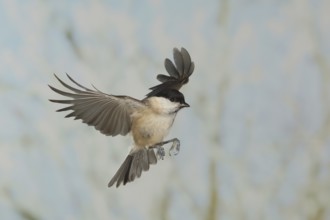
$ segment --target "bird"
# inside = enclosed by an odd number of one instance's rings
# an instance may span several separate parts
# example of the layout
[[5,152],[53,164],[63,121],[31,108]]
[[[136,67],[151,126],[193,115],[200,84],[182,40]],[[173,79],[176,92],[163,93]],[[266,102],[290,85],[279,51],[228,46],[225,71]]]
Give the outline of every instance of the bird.
[[124,185],[140,177],[143,171],[148,171],[150,166],[157,163],[158,159],[163,159],[165,155],[164,145],[168,143],[172,143],[169,153],[174,152],[176,155],[180,149],[180,140],[176,138],[164,141],[171,127],[178,112],[182,109],[191,106],[185,100],[184,95],[179,91],[181,87],[187,83],[195,67],[187,50],[183,46],[180,50],[174,47],[173,52],[174,63],[166,57],[164,65],[168,75],[158,74],[157,78],[161,83],[150,88],[151,91],[141,100],[122,95],[112,95],[102,92],[92,85],[93,89],[88,88],[78,83],[67,73],[68,79],[76,86],[74,87],[66,83],[55,74],[54,75],[61,85],[71,91],[67,92],[48,85],[50,89],[59,94],[70,99],[59,100],[57,99],[48,99],[52,102],[61,104],[70,105],[57,110],[57,112],[72,111],[65,118],[81,119],[83,123],[92,126],[103,134],[109,136],[126,135],[131,134],[133,141],[133,145],[124,161],[118,170],[114,175],[108,184],[108,187]]

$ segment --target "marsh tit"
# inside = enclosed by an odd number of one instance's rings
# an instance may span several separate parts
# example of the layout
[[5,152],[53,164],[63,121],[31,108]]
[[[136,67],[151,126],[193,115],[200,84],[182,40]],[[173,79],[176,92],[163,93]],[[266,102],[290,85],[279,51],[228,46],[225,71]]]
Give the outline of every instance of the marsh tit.
[[71,98],[67,100],[58,100],[50,99],[51,102],[63,104],[68,104],[69,106],[57,110],[58,112],[67,111],[73,111],[64,117],[74,117],[75,120],[80,119],[85,123],[94,127],[102,133],[109,136],[124,135],[131,134],[133,138],[133,146],[125,160],[108,184],[108,188],[116,183],[116,187],[131,182],[136,178],[140,177],[143,171],[149,170],[149,165],[157,163],[157,158],[163,159],[165,153],[163,145],[172,142],[171,152],[179,152],[180,141],[176,138],[166,141],[164,139],[172,125],[178,111],[190,105],[185,102],[183,94],[179,90],[182,86],[188,82],[190,76],[194,70],[194,65],[187,50],[183,48],[180,50],[174,47],[173,51],[174,63],[168,59],[165,59],[165,68],[170,75],[158,75],[157,79],[162,83],[149,89],[151,90],[142,101],[128,96],[124,96],[110,95],[102,92],[94,87],[94,89],[90,89],[78,83],[67,74],[68,79],[80,88],[72,87],[64,82],[54,74],[58,81],[65,87],[72,91],[68,92],[60,90],[49,85],[52,90],[61,95]]

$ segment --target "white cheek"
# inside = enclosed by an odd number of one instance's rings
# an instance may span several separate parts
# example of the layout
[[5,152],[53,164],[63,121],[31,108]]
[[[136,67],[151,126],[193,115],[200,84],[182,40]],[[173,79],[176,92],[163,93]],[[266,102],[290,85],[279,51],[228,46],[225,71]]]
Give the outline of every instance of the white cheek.
[[171,113],[179,109],[180,104],[178,103],[171,102],[171,101],[165,98],[161,97],[152,97],[150,101],[151,107],[157,111],[157,112],[162,113]]

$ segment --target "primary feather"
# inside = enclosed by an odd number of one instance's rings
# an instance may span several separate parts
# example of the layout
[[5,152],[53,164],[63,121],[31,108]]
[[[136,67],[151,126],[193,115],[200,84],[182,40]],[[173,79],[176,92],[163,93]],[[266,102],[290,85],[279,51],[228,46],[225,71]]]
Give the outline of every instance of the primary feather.
[[191,58],[188,52],[185,48],[181,48],[181,52],[179,49],[175,48],[173,50],[174,64],[170,59],[166,58],[164,64],[165,68],[169,75],[169,76],[161,74],[157,75],[157,79],[162,83],[153,87],[150,88],[151,92],[150,92],[145,96],[149,97],[157,95],[159,93],[165,89],[173,89],[180,90],[181,87],[189,81],[189,76],[193,73],[194,69],[194,64],[191,60]]
[[127,96],[116,96],[107,94],[100,91],[87,88],[74,81],[67,73],[68,78],[76,85],[84,90],[81,90],[73,87],[65,83],[54,74],[57,79],[64,87],[68,88],[72,92],[66,92],[49,85],[52,90],[61,95],[71,98],[73,98],[68,100],[57,100],[51,99],[52,102],[64,104],[70,104],[70,106],[62,108],[56,111],[73,111],[65,117],[74,117],[74,119],[80,119],[85,123],[91,126],[93,126],[103,134],[114,136],[119,134],[122,135],[126,135],[129,131],[130,133],[132,116],[134,109],[145,108],[145,103]]

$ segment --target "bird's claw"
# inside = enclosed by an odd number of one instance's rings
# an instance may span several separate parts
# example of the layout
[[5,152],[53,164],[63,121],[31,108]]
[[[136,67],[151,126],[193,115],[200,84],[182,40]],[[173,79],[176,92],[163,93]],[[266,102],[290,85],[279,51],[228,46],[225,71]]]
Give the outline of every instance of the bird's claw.
[[156,153],[157,159],[159,159],[163,160],[165,156],[165,152],[164,148],[160,145],[158,145],[157,147],[156,145],[156,150],[157,148]]
[[179,139],[175,138],[172,139],[167,141],[166,141],[158,143],[150,147],[152,148],[156,148],[156,153],[157,159],[161,159],[163,160],[165,156],[165,151],[163,145],[168,143],[171,142],[172,142],[172,145],[169,151],[169,156],[176,155],[179,153],[180,149],[180,143]]
[[180,141],[176,138],[174,139],[173,140],[172,145],[169,151],[169,155],[171,156],[173,155],[177,155],[179,153],[180,149]]

